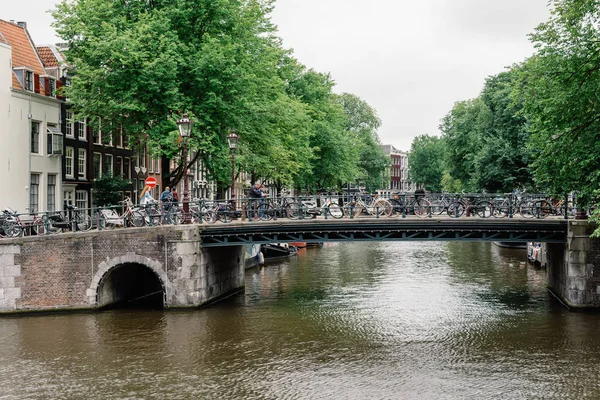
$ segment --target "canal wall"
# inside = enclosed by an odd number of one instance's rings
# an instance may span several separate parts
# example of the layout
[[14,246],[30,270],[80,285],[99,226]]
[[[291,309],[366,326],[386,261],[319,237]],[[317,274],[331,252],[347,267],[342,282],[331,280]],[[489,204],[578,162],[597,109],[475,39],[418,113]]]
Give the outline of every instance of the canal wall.
[[[165,308],[198,307],[219,299],[244,287],[244,246],[202,248],[200,244],[201,229],[196,225],[179,225],[106,230],[99,232],[81,232],[0,240],[0,313],[31,312],[61,310],[93,310],[123,299],[123,291],[113,290],[116,270],[122,271],[135,266],[136,270],[152,271],[150,275],[158,281],[157,287],[162,288]],[[119,282],[121,290],[127,284],[134,287],[137,277],[132,273],[120,273],[119,280],[128,279],[130,283]]]
[[570,308],[600,308],[600,240],[590,237],[596,226],[586,221],[569,221],[569,226],[566,244],[543,244],[542,249],[546,256],[546,264],[548,275],[548,285],[551,291]]

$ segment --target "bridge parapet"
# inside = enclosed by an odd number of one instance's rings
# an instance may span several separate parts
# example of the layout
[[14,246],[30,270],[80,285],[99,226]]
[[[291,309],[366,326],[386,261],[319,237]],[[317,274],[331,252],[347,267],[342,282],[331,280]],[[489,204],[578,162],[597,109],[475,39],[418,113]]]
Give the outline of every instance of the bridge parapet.
[[244,286],[244,248],[239,246],[211,249],[202,248],[200,241],[200,230],[198,225],[180,225],[176,226],[144,227],[115,230],[4,239],[0,243],[0,313],[15,312],[87,309],[95,309],[120,301],[127,301],[131,288],[140,277],[129,271],[148,271],[143,279],[156,279],[156,285],[163,293],[163,306],[168,307],[196,307],[215,300]]

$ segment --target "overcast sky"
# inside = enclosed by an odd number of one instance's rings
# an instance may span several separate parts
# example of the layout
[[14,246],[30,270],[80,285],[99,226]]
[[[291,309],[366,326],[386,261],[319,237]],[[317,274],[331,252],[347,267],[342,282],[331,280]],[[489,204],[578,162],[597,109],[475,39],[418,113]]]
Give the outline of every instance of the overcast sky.
[[[285,47],[293,49],[296,57],[301,63],[320,72],[329,72],[337,84],[335,91],[355,94],[375,108],[382,121],[379,136],[384,144],[391,144],[402,150],[409,150],[413,137],[422,134],[438,134],[439,121],[452,107],[455,101],[476,97],[482,89],[485,78],[500,72],[507,66],[523,60],[533,53],[533,47],[526,37],[535,26],[548,18],[547,0],[283,0],[277,0],[272,20],[277,25]],[[0,19],[25,21],[36,45],[58,42],[50,25],[52,18],[46,11],[55,5],[57,0],[2,0]]]

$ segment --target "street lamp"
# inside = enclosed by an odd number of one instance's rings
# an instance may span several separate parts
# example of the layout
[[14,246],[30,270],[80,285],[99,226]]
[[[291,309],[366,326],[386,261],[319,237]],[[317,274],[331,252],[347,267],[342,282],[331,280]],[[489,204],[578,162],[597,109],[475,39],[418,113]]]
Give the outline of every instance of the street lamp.
[[230,134],[226,136],[231,153],[232,170],[231,189],[231,195],[232,203],[235,210],[235,203],[233,200],[235,197],[235,169],[234,167],[235,163],[234,159],[239,137],[233,129]]
[[183,140],[183,180],[184,178],[183,205],[184,215],[183,224],[190,224],[191,220],[189,210],[189,201],[190,203],[188,187],[187,170],[187,139],[190,135],[193,122],[188,117],[187,113],[184,113],[181,120],[177,122],[180,134]]

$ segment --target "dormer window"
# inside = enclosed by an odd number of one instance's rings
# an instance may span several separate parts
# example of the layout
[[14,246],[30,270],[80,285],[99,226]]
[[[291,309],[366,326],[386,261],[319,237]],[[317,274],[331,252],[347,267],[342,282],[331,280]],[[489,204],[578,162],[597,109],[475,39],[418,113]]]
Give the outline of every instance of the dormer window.
[[28,91],[34,91],[34,73],[31,71],[25,70],[25,76],[24,89]]
[[23,67],[15,68],[13,70],[18,80],[21,85],[25,90],[33,92],[35,88],[35,79],[34,72]]

